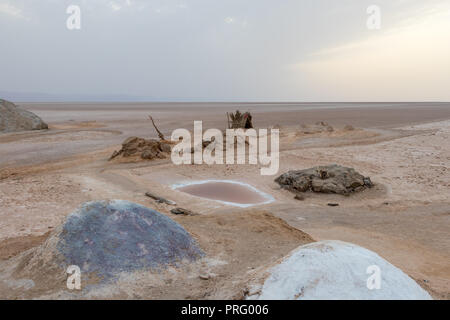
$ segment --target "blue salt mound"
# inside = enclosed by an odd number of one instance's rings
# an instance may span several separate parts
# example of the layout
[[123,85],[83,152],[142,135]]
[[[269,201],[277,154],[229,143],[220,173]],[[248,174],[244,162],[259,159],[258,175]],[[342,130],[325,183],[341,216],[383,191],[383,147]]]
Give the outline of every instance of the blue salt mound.
[[132,271],[142,269],[152,269],[159,270],[169,265],[175,265],[183,260],[192,261],[204,255],[202,251],[197,245],[195,241],[183,227],[163,214],[134,203],[118,200],[100,201],[86,203],[68,217],[63,227],[57,247],[58,251],[64,256],[67,264],[79,266],[83,272],[94,273],[106,279],[112,277],[123,271]]

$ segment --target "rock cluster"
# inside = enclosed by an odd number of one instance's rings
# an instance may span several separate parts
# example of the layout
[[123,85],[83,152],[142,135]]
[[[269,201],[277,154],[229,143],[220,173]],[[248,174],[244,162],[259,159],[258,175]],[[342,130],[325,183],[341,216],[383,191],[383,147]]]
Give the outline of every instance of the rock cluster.
[[335,165],[322,166],[301,170],[290,171],[279,176],[275,181],[282,187],[294,192],[305,192],[310,191],[322,193],[332,193],[346,195],[372,187],[373,185],[369,177],[365,177],[353,169],[334,164]]
[[315,134],[325,132],[333,132],[334,128],[326,122],[322,121],[320,121],[313,125],[309,125],[303,124],[300,128],[300,132],[303,134]]
[[123,142],[121,150],[115,152],[111,155],[110,160],[111,160],[119,156],[127,157],[138,156],[142,159],[150,160],[153,159],[161,159],[165,158],[170,154],[171,150],[171,145],[161,140],[149,139],[145,139],[137,137],[130,137]]
[[13,103],[5,100],[0,99],[0,132],[10,132],[32,130],[37,130],[48,129],[48,125],[40,118],[36,115],[26,110],[22,109],[18,107]]

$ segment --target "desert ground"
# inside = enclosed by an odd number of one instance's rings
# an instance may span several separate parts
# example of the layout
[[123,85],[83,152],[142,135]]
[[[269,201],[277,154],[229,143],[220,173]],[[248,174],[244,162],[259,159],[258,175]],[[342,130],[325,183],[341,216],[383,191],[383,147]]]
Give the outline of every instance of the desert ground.
[[[375,252],[410,276],[436,299],[450,299],[450,103],[167,103],[99,104],[17,103],[22,107],[35,113],[49,124],[49,130],[0,134],[0,283],[10,283],[0,285],[0,299],[45,298],[238,299],[244,296],[255,271],[278,260],[300,245],[319,240],[341,240],[359,245]],[[207,256],[196,264],[150,278],[144,273],[121,279],[116,286],[90,292],[88,297],[65,290],[63,280],[44,273],[29,275],[37,285],[30,289],[10,272],[23,254],[43,243],[51,232],[84,201],[118,199],[132,201],[154,209],[174,219],[193,235]],[[152,116],[163,133],[168,137],[175,128],[193,129],[194,120],[202,120],[204,128],[226,129],[226,112],[236,110],[251,111],[255,128],[280,128],[280,169],[276,176],[261,176],[259,165],[174,165],[169,158],[150,161],[107,161],[127,137],[158,138],[147,116]],[[334,163],[348,166],[371,178],[376,187],[348,196],[306,193],[303,201],[296,200],[291,192],[282,189],[273,180],[288,170],[301,169]],[[274,198],[275,202],[246,208],[236,207],[192,196],[172,189],[171,185],[181,182],[208,179],[233,180],[249,184]],[[145,195],[148,190],[198,214],[194,216],[178,216],[170,213],[171,205],[158,203]],[[301,133],[301,124],[312,124],[322,120],[334,127],[334,131],[308,134]],[[340,206],[330,207],[328,203],[336,203]],[[354,130],[344,129],[350,124]]]

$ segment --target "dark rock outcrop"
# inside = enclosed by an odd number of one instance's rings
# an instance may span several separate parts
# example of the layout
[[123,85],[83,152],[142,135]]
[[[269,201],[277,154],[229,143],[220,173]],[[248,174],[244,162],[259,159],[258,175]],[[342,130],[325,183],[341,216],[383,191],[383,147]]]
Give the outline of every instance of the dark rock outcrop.
[[39,130],[48,129],[48,125],[44,122],[38,116],[33,113],[18,107],[13,103],[5,100],[0,99],[0,132],[11,132],[33,130]]
[[283,188],[296,192],[305,192],[310,191],[322,193],[332,193],[346,195],[372,187],[373,185],[369,177],[365,177],[357,172],[352,168],[345,167],[337,165],[330,165],[328,166],[321,166],[302,170],[290,171],[282,175],[275,180]]

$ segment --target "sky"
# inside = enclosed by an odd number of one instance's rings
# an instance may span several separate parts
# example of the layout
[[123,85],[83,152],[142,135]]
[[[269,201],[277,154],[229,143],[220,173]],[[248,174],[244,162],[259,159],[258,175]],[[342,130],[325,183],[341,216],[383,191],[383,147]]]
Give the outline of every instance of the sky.
[[[450,0],[442,0],[161,0],[0,0],[0,95],[12,98],[78,100],[211,101],[450,101]],[[72,31],[67,28],[67,7],[77,4],[81,11],[81,29]],[[373,11],[366,11],[374,4],[380,9],[380,29],[367,28],[368,19],[374,19]]]

